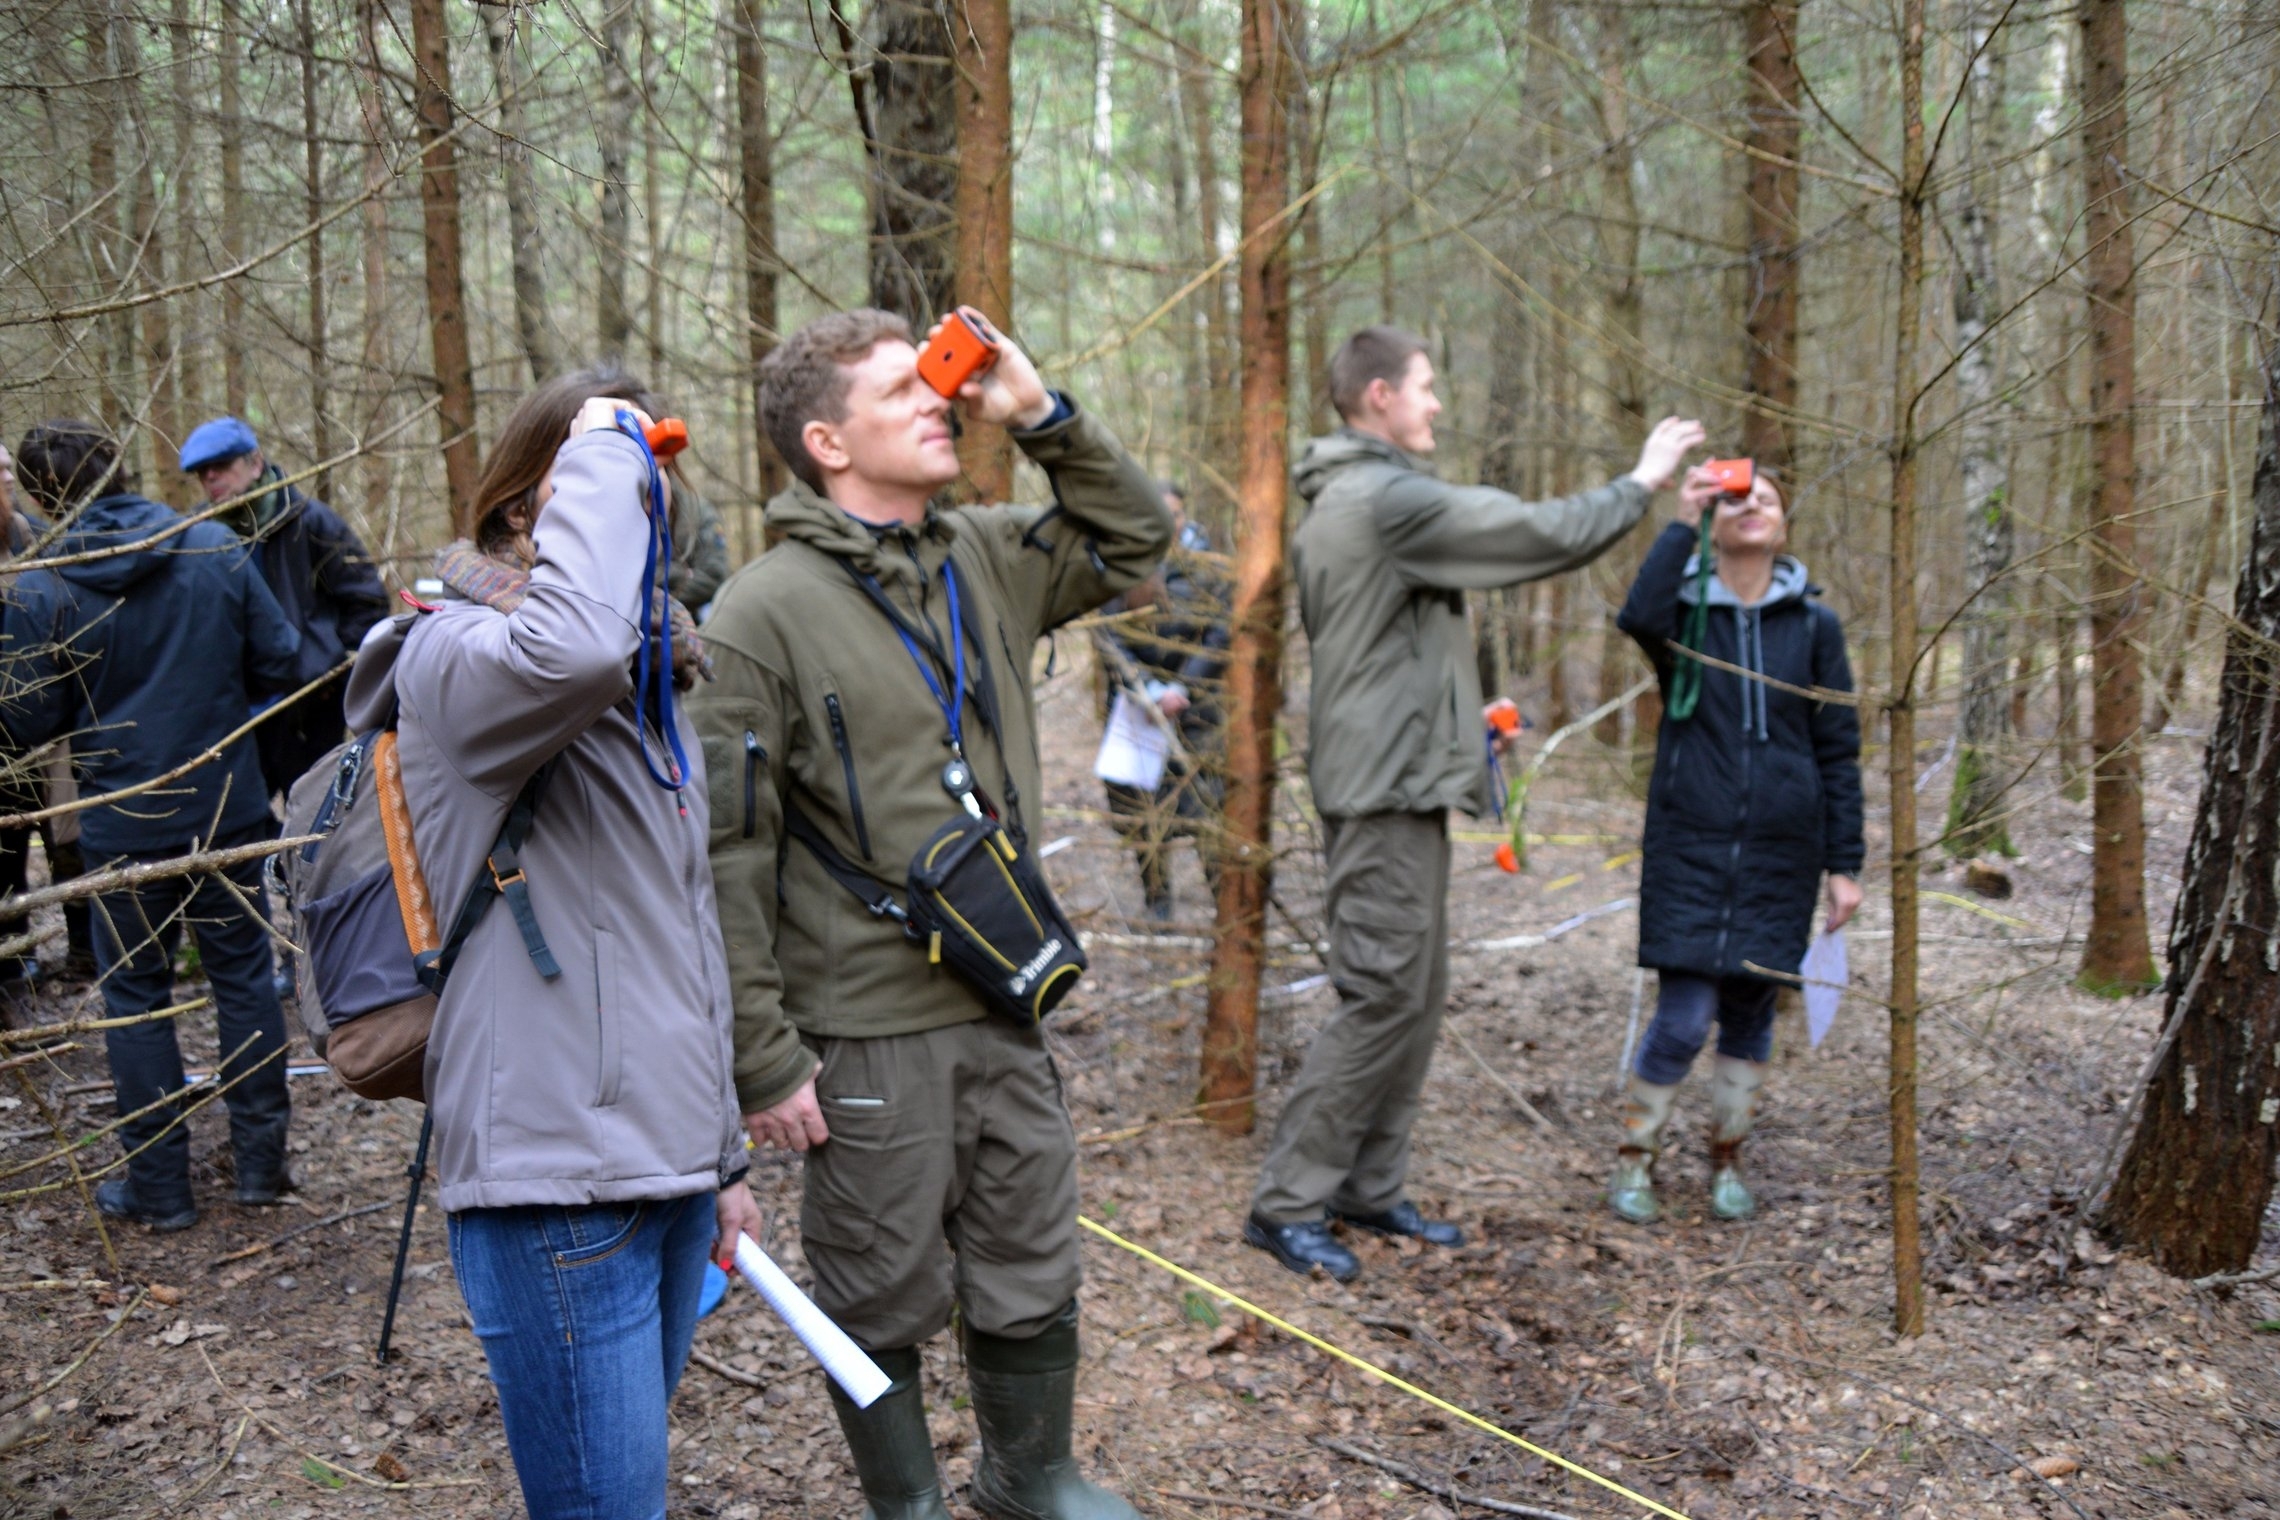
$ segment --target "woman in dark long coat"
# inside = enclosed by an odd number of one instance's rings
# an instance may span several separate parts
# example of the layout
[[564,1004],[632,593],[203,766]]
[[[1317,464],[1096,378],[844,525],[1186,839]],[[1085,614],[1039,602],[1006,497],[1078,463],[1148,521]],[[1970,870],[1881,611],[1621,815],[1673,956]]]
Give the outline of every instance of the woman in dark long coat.
[[[1716,1023],[1718,1035],[1711,1085],[1712,1212],[1724,1219],[1747,1218],[1755,1205],[1738,1167],[1770,1051],[1776,983],[1748,968],[1798,973],[1825,881],[1830,930],[1849,920],[1861,900],[1862,815],[1857,712],[1849,705],[1815,701],[1797,689],[1853,690],[1841,624],[1818,600],[1803,565],[1784,553],[1788,511],[1778,483],[1759,471],[1746,495],[1723,494],[1708,470],[1695,469],[1680,492],[1680,514],[1650,547],[1618,621],[1658,670],[1665,706],[1648,800],[1643,849],[1639,963],[1660,973],[1657,1005],[1630,1079],[1610,1200],[1619,1215],[1642,1224],[1658,1217],[1651,1172],[1679,1087]],[[1698,562],[1698,528],[1705,510],[1711,514],[1711,567]],[[1722,664],[1694,662],[1673,647],[1683,642]]]

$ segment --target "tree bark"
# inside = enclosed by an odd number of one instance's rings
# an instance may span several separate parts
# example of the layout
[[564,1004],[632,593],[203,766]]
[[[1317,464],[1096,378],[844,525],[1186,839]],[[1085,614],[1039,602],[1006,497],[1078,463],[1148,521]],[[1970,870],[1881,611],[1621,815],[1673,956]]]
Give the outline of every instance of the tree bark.
[[[386,146],[395,140],[387,109],[389,97],[379,54],[382,0],[359,0],[359,103],[365,138],[362,167],[367,198],[362,208],[363,329],[361,363],[372,392],[362,423],[367,434],[381,425],[392,395],[396,368],[388,308],[389,230],[387,200],[381,193],[391,176]],[[392,466],[388,450],[375,448],[363,455],[365,525],[369,543],[375,544],[384,576],[392,574],[390,562],[395,551],[393,516],[389,513],[393,494]]]
[[1918,936],[1919,928],[1917,807],[1914,772],[1916,741],[1914,675],[1919,652],[1916,503],[1918,460],[1915,412],[1921,398],[1916,359],[1924,282],[1924,201],[1927,170],[1923,120],[1924,0],[1903,0],[1900,21],[1900,114],[1904,139],[1898,198],[1900,267],[1896,305],[1891,460],[1892,496],[1889,594],[1891,609],[1889,789],[1892,833],[1890,878],[1893,925],[1889,1000],[1889,1104],[1896,1330],[1903,1336],[1919,1336],[1924,1329],[1917,1107]]
[[2280,1155],[2280,905],[2280,819],[2274,795],[2280,741],[2280,492],[2280,343],[2268,351],[2263,425],[2254,479],[2249,547],[2237,583],[2233,625],[2226,644],[2218,718],[2204,757],[2202,790],[2169,941],[2171,976],[2164,1039],[2144,1089],[2142,1114],[2117,1176],[2107,1219],[2124,1240],[2147,1249],[2164,1270],[2187,1277],[2245,1269],[2258,1246]]
[[[1639,356],[1643,324],[1643,291],[1639,269],[1640,231],[1634,184],[1635,158],[1625,77],[1634,46],[1628,13],[1617,0],[1601,0],[1597,7],[1598,114],[1601,133],[1599,231],[1602,282],[1601,297],[1610,344],[1606,377],[1611,442],[1617,455],[1636,451],[1646,435],[1644,385]],[[1599,700],[1608,703],[1629,684],[1632,644],[1607,617],[1600,630]],[[1636,566],[1642,540],[1634,533],[1604,561],[1616,603]],[[1634,743],[1648,745],[1659,713],[1659,694],[1652,715],[1644,697],[1634,708]],[[1611,746],[1622,741],[1622,713],[1613,710],[1594,729],[1599,741]]]
[[956,193],[958,100],[948,30],[943,15],[923,0],[876,0],[865,15],[865,64],[849,75],[858,124],[865,137],[870,173],[869,288],[872,305],[901,314],[920,332],[956,302],[954,201]]
[[[303,243],[307,286],[307,339],[312,459],[330,458],[330,368],[324,232],[312,233]],[[299,66],[304,142],[304,215],[313,227],[325,214],[323,149],[317,71],[317,40],[311,0],[294,0],[300,52]],[[331,495],[328,475],[321,472],[312,483],[319,498]]]
[[[779,339],[778,284],[780,265],[776,242],[772,139],[768,125],[767,59],[761,36],[759,0],[725,0],[723,15],[733,37],[746,312],[748,380],[753,418],[760,417],[760,367]],[[785,469],[765,435],[755,430],[759,477],[758,493],[764,502],[784,487]]]
[[469,517],[480,470],[472,364],[466,327],[459,194],[454,143],[448,35],[443,0],[410,0],[416,85],[416,135],[422,150],[421,186],[426,294],[433,364],[439,395],[438,424],[455,533],[466,536],[474,527]]
[[[191,481],[176,468],[179,445],[185,435],[179,407],[179,362],[168,300],[145,300],[139,309],[141,336],[141,370],[148,392],[129,398],[140,411],[141,437],[150,464],[146,482],[159,498],[176,507],[188,506]],[[125,256],[134,261],[137,285],[147,294],[166,286],[166,266],[160,202],[152,166],[161,153],[135,77],[141,70],[136,22],[123,10],[113,10],[114,45],[123,81],[115,87],[123,118],[131,128],[135,163],[132,182],[131,237]]]
[[[952,56],[955,64],[957,177],[954,194],[956,291],[958,303],[975,307],[1003,330],[1012,331],[1013,265],[1013,97],[1010,61],[1013,32],[1008,0],[960,0],[952,27]],[[967,423],[958,447],[973,496],[984,503],[1011,499],[1014,458],[1011,438],[1002,427]]]
[[634,87],[627,53],[633,37],[632,0],[618,0],[604,21],[602,41],[602,93],[600,129],[600,199],[597,223],[597,347],[601,359],[624,363],[631,334],[631,313],[627,295],[627,273],[630,232],[630,206],[627,166],[631,143]]
[[[246,211],[244,187],[244,125],[240,87],[240,55],[244,45],[237,0],[220,0],[222,23],[218,54],[218,79],[222,215],[219,235],[226,266],[237,268],[245,258]],[[246,318],[242,279],[229,279],[221,286],[224,406],[231,415],[243,415],[247,402]]]
[[1796,57],[1799,11],[1797,0],[1751,0],[1744,10],[1746,146],[1750,149],[1746,190],[1749,285],[1745,311],[1745,389],[1752,401],[1741,420],[1742,452],[1770,468],[1786,471],[1794,464],[1791,421],[1798,399],[1796,352],[1800,278],[1799,176],[1801,77]]
[[522,111],[520,78],[515,56],[515,10],[509,6],[490,10],[486,25],[488,45],[499,102],[498,156],[509,223],[511,271],[516,327],[533,383],[544,381],[559,371],[560,362],[547,305],[536,197]]
[[2157,984],[2145,916],[2141,730],[2144,709],[2139,641],[2145,617],[2134,527],[2135,270],[2125,166],[2130,156],[2126,110],[2128,25],[2123,0],[2082,0],[2086,257],[2091,367],[2091,539],[2093,888],[2091,922],[2078,984],[2103,995],[2135,992]]
[[[193,66],[198,50],[188,0],[170,0],[168,28],[170,65],[173,76],[171,142],[176,167],[172,178],[173,222],[178,276],[190,273],[190,253],[206,230],[199,202],[200,175],[192,166],[199,161],[195,143]],[[202,303],[192,300],[177,308],[175,403],[177,417],[190,427],[206,416],[203,341]]]
[[1958,856],[2015,853],[2004,818],[2010,777],[2006,757],[2011,728],[2004,687],[2009,671],[2009,633],[2016,605],[2010,575],[2015,539],[1998,347],[1990,326],[1998,311],[1994,228],[1999,224],[1998,168],[2003,161],[2004,80],[2000,15],[1984,0],[1974,0],[1967,39],[1973,50],[1962,115],[1965,170],[1956,218],[1958,255],[1953,311],[1959,355],[1956,365],[1968,602],[1961,613],[1963,685],[1956,764],[1946,831],[1947,850]]
[[[1228,316],[1227,282],[1224,273],[1210,278],[1196,294],[1203,307],[1207,386],[1199,401],[1199,453],[1211,472],[1224,480],[1232,480],[1242,468],[1236,459],[1237,351]],[[1219,119],[1212,72],[1204,61],[1185,53],[1181,54],[1180,103],[1192,145],[1196,179],[1195,228],[1197,239],[1193,257],[1200,270],[1219,260],[1224,208],[1215,136]],[[1213,489],[1212,499],[1225,501],[1224,489]]]
[[1281,688],[1290,352],[1288,229],[1273,225],[1289,197],[1290,163],[1287,115],[1292,71],[1289,47],[1292,0],[1242,0],[1239,88],[1242,137],[1239,282],[1242,343],[1239,515],[1227,685],[1229,711],[1224,827],[1213,952],[1202,1046],[1200,1094],[1205,1120],[1230,1133],[1247,1133],[1254,1123],[1258,1006],[1272,865],[1271,829]]

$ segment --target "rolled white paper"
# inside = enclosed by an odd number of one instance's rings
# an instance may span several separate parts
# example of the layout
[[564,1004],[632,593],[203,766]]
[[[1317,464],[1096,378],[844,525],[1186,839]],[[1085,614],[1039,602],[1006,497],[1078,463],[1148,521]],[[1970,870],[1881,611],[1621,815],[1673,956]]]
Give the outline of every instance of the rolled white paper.
[[813,1303],[749,1235],[738,1235],[734,1262],[742,1275],[796,1335],[826,1371],[860,1408],[867,1408],[887,1391],[891,1380],[851,1338]]

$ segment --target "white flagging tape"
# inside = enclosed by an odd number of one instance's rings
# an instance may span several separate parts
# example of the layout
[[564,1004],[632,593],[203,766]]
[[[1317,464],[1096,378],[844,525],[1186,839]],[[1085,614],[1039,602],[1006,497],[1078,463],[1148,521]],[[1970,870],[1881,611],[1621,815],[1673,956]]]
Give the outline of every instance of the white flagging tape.
[[734,1257],[738,1269],[858,1407],[867,1408],[887,1391],[891,1380],[861,1348],[807,1296],[749,1236],[739,1234]]

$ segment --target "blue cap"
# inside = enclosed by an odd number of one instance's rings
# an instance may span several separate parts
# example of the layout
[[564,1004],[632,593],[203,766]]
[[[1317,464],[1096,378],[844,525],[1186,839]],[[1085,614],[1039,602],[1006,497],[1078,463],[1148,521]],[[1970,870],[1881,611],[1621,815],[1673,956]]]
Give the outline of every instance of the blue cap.
[[244,421],[234,416],[223,416],[205,422],[191,432],[181,449],[179,468],[185,472],[192,472],[251,453],[259,448],[259,441],[253,429]]

